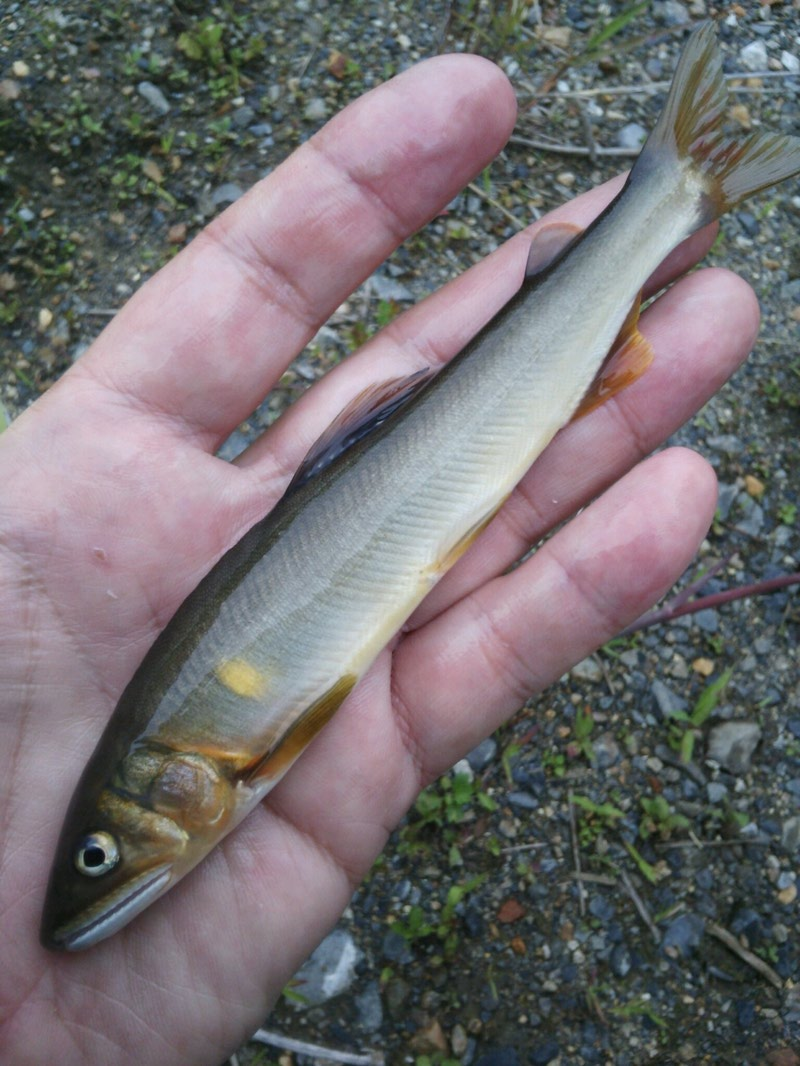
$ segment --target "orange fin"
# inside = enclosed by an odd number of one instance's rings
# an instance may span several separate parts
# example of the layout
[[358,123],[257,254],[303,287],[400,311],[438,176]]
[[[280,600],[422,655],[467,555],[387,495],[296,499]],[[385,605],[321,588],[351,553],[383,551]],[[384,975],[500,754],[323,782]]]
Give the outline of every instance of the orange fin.
[[424,369],[405,377],[396,378],[371,385],[354,397],[321,435],[306,455],[289,486],[289,490],[295,490],[320,473],[342,454],[384,423],[426,385],[435,374],[431,369]]
[[636,299],[612,347],[609,355],[592,383],[573,416],[573,421],[581,418],[636,381],[650,365],[654,357],[653,347],[639,331],[638,324],[641,307],[641,293]]
[[507,494],[502,500],[468,530],[459,540],[435,565],[431,571],[432,578],[437,579],[453,566],[488,526],[508,498]]
[[308,708],[269,752],[255,760],[241,771],[244,781],[249,785],[270,781],[276,782],[289,768],[295,760],[333,716],[357,682],[357,676],[347,673]]
[[580,226],[572,223],[556,222],[544,226],[535,235],[530,244],[527,263],[525,271],[525,280],[530,279],[542,273],[559,259],[584,231]]

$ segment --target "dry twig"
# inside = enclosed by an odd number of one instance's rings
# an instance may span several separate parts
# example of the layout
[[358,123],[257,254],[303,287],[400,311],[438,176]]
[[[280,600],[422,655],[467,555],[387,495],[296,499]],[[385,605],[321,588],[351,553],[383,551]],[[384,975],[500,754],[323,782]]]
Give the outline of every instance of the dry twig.
[[706,931],[715,937],[746,963],[759,973],[777,989],[782,990],[784,986],[784,982],[772,967],[768,965],[765,961],[741,944],[736,937],[723,927],[714,922],[706,922]]
[[383,1066],[385,1059],[383,1053],[378,1051],[372,1051],[365,1054],[359,1054],[339,1051],[303,1041],[297,1040],[263,1029],[259,1029],[249,1038],[253,1041],[306,1055],[313,1056],[349,1066]]
[[586,912],[586,892],[581,875],[580,853],[577,832],[574,798],[572,793],[570,793],[568,799],[569,818],[572,850],[575,876],[577,880],[579,893],[579,906],[581,917],[585,916]]
[[640,916],[649,930],[656,944],[660,944],[661,936],[644,902],[638,893],[630,877],[627,872],[623,870],[620,875],[623,885],[630,896]]

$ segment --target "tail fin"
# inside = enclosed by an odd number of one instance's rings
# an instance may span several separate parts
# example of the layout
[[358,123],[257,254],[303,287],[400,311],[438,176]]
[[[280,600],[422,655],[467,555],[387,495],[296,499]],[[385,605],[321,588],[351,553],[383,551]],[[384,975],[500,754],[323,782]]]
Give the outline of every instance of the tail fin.
[[748,196],[800,172],[800,138],[767,133],[754,133],[737,139],[723,131],[728,97],[713,23],[707,22],[700,26],[690,37],[680,58],[665,106],[639,158],[643,170],[656,163],[659,155],[667,152],[680,161],[692,160],[704,186],[703,223],[710,222]]

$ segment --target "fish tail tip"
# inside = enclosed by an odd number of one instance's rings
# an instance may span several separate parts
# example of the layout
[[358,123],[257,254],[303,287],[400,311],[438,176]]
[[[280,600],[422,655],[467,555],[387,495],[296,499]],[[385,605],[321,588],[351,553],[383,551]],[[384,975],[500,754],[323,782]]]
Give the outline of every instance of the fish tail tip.
[[739,137],[727,133],[724,128],[728,109],[728,95],[715,26],[709,19],[693,31],[682,52],[664,108],[640,158],[644,161],[667,152],[678,160],[691,159],[704,191],[700,225],[710,222],[747,197],[800,172],[800,138],[766,132],[759,132]]

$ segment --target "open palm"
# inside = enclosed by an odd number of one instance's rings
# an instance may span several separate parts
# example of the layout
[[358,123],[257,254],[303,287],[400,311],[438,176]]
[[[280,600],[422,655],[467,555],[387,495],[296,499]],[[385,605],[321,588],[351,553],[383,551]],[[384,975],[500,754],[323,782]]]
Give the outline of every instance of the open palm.
[[[680,281],[647,312],[642,327],[656,349],[656,364],[630,391],[565,430],[522,483],[491,527],[440,585],[280,786],[190,877],[119,934],[84,954],[52,955],[38,945],[37,931],[49,865],[68,796],[117,698],[158,631],[219,555],[275,503],[308,446],[347,400],[369,383],[446,361],[515,290],[524,266],[528,238],[523,235],[397,321],[317,387],[233,466],[213,457],[221,440],[252,410],[323,321],[401,240],[429,219],[501,148],[514,120],[514,96],[500,71],[478,58],[449,56],[426,62],[358,101],[226,213],[134,297],[80,362],[0,438],[0,931],[0,1057],[15,1064],[48,1062],[57,1049],[61,1063],[216,1063],[259,1024],[289,976],[329,929],[415,794],[520,705],[650,605],[688,564],[716,505],[713,475],[702,459],[682,450],[667,451],[629,471],[712,394],[748,351],[758,321],[755,300],[745,284],[723,271],[702,271]],[[675,253],[649,286],[653,291],[683,272],[709,244],[702,234]],[[568,205],[558,216],[586,224],[616,190],[603,188]],[[550,529],[614,485],[512,574],[506,568]]]

